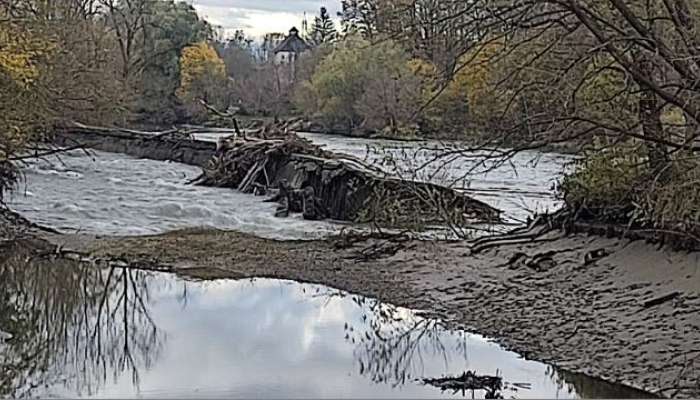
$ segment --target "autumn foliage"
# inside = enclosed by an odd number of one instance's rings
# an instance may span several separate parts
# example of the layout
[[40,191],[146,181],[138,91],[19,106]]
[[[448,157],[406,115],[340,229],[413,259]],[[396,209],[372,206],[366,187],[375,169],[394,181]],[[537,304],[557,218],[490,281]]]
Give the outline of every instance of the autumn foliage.
[[0,48],[0,71],[15,84],[25,87],[29,85],[38,78],[39,74],[38,62],[41,57],[48,53],[51,47],[50,43],[44,38],[40,38],[28,31],[20,28],[11,24],[0,26],[0,43],[4,43]]
[[219,106],[224,94],[223,90],[226,84],[226,66],[214,48],[205,42],[198,42],[183,49],[180,59],[180,85],[176,92],[178,97],[186,106],[190,113],[194,113],[200,109],[200,113],[207,110],[201,110],[200,100],[210,104]]

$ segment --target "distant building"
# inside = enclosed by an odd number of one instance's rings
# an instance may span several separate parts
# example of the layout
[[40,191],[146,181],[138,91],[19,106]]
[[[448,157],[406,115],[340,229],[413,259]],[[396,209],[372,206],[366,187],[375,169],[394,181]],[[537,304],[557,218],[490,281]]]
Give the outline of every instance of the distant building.
[[274,51],[286,38],[286,35],[282,33],[268,33],[264,36],[264,40],[260,49],[260,52],[258,56],[260,61],[266,62],[269,61],[273,61],[275,56]]
[[299,32],[295,26],[290,31],[288,36],[274,49],[274,62],[279,65],[282,64],[293,64],[298,58],[300,54],[312,48],[299,36]]

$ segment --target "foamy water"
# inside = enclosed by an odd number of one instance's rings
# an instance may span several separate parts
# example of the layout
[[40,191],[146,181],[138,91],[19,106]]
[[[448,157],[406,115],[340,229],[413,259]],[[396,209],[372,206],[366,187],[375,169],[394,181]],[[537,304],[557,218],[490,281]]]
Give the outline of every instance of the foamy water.
[[[348,225],[329,222],[305,221],[298,215],[283,219],[274,217],[275,204],[262,202],[263,198],[239,193],[232,189],[198,187],[185,183],[199,174],[199,168],[180,164],[138,159],[120,154],[93,152],[90,156],[81,151],[73,151],[54,159],[33,161],[24,169],[25,181],[11,198],[10,206],[35,222],[68,232],[129,235],[152,234],[185,227],[204,226],[237,230],[271,238],[286,239],[318,238],[337,231]],[[415,173],[411,171],[434,157],[440,144],[433,142],[410,143],[348,138],[310,134],[303,135],[329,149],[366,159],[386,170],[406,177],[432,181],[464,188],[471,195],[505,211],[507,218],[523,221],[531,211],[553,210],[557,206],[550,189],[563,170],[564,164],[571,158],[553,154],[524,153],[512,159],[512,164],[499,167],[487,173],[479,173],[484,167],[465,177],[468,172],[474,172],[475,161],[461,157],[454,157],[441,168],[431,165]],[[216,135],[202,135],[202,139],[216,140]]]

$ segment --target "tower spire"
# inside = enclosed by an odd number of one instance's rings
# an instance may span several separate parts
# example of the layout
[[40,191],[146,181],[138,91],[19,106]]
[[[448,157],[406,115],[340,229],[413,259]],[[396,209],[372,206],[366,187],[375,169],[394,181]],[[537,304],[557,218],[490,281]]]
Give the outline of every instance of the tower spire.
[[307,38],[308,26],[307,14],[305,10],[304,13],[302,24],[301,36],[304,40],[305,39]]

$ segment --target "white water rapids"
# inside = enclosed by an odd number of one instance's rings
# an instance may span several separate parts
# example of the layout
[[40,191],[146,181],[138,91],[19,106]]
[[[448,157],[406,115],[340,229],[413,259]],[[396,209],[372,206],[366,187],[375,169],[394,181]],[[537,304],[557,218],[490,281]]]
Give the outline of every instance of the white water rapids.
[[[151,234],[179,228],[203,226],[237,230],[265,237],[283,239],[304,239],[320,237],[338,231],[347,225],[330,222],[305,221],[298,215],[282,219],[274,217],[275,203],[262,203],[263,198],[242,194],[227,188],[210,188],[187,185],[186,181],[198,175],[200,168],[179,164],[139,159],[113,153],[72,151],[56,159],[31,161],[24,169],[25,180],[10,200],[11,207],[34,222],[68,232],[127,235]],[[475,160],[463,157],[453,157],[437,173],[434,165],[426,167],[416,174],[409,171],[435,157],[437,142],[402,142],[347,138],[314,134],[303,135],[330,150],[350,154],[373,162],[384,169],[404,176],[464,187],[470,195],[503,210],[509,219],[524,220],[531,211],[553,210],[558,206],[551,189],[571,157],[545,153],[520,153],[508,163],[483,174],[483,166],[474,170]],[[201,139],[215,140],[217,135],[200,135]],[[473,172],[465,179],[457,179],[468,173]]]

